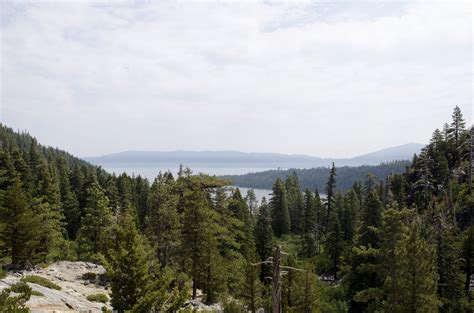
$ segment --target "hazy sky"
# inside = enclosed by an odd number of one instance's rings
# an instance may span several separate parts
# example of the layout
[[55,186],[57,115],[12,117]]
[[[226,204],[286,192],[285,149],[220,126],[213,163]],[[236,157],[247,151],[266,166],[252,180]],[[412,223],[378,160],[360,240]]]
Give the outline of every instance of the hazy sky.
[[59,147],[80,156],[91,156],[127,150],[234,150],[264,152],[298,153],[334,157],[350,156],[409,142],[427,143],[433,130],[449,120],[453,107],[459,105],[470,125],[472,110],[472,4],[468,2],[310,2],[182,1],[63,1],[35,2],[1,0],[0,121],[15,129],[27,130],[45,144]]

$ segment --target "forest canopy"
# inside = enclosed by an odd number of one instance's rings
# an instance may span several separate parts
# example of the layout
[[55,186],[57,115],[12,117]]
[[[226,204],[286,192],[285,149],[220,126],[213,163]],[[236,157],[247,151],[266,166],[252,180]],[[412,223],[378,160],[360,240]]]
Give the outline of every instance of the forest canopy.
[[[474,193],[472,189],[472,130],[466,126],[460,110],[456,106],[450,123],[434,131],[431,141],[410,163],[398,162],[371,168],[386,171],[384,177],[369,175],[348,185],[346,169],[333,166],[325,171],[325,182],[314,186],[307,183],[307,175],[323,175],[312,171],[295,171],[274,178],[271,197],[257,204],[254,193],[242,194],[238,188],[229,187],[230,182],[204,174],[194,175],[190,169],[183,167],[175,177],[169,172],[161,173],[151,182],[140,176],[114,175],[58,149],[42,146],[28,133],[17,133],[4,125],[0,126],[0,258],[2,264],[25,268],[58,260],[84,260],[104,265],[110,285],[112,306],[119,312],[176,312],[188,300],[202,294],[205,303],[222,303],[226,312],[256,311],[260,308],[275,310],[275,294],[270,277],[280,280],[277,308],[289,312],[468,312],[473,310],[471,282],[474,262]],[[24,311],[24,300],[9,295],[7,290],[0,295],[0,311],[13,306]],[[275,277],[273,252],[277,244],[287,253],[281,259],[286,275]]]

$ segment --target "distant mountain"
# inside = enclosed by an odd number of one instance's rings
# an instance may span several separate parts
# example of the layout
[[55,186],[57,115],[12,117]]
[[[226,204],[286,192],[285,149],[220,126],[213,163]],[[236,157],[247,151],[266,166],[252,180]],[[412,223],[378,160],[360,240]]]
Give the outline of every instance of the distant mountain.
[[346,165],[371,165],[397,160],[411,160],[414,154],[418,154],[425,145],[416,143],[409,143],[402,145],[388,148],[380,150],[370,153],[355,157],[347,160],[354,163]]
[[212,166],[225,167],[285,168],[309,168],[330,166],[333,161],[338,166],[374,165],[397,160],[411,160],[413,154],[419,153],[424,144],[409,143],[399,146],[385,149],[351,158],[322,158],[314,156],[272,153],[250,153],[235,151],[182,151],[182,150],[166,152],[152,151],[129,151],[105,155],[98,157],[88,157],[84,159],[96,165],[111,166],[139,166],[175,165],[182,164],[192,167]]

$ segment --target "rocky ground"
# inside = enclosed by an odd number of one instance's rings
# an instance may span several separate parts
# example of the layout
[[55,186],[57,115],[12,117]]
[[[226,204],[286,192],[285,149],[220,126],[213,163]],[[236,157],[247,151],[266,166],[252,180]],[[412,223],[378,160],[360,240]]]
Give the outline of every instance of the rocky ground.
[[[105,273],[105,269],[101,266],[93,263],[83,262],[58,261],[45,268],[38,268],[33,270],[21,271],[8,271],[7,275],[4,279],[0,279],[0,290],[1,290],[19,282],[21,278],[29,275],[33,275],[43,277],[61,287],[61,290],[51,289],[35,283],[28,283],[32,290],[40,292],[43,296],[32,295],[30,299],[26,304],[30,309],[32,313],[59,313],[72,312],[95,313],[102,312],[103,307],[112,310],[110,302],[106,303],[94,302],[87,300],[87,296],[94,294],[105,294],[110,297],[110,291],[104,282],[100,277]],[[198,289],[198,299],[187,301],[183,308],[191,308],[199,312],[213,312],[218,313],[223,311],[222,304],[206,305],[202,302],[202,294]],[[84,279],[84,274],[89,275],[88,279]]]
[[[83,312],[91,313],[102,312],[103,307],[111,309],[110,303],[91,302],[85,298],[92,294],[105,294],[109,296],[109,291],[99,279],[100,275],[105,273],[104,267],[92,263],[82,262],[59,261],[45,268],[19,272],[9,272],[6,278],[0,280],[0,290],[20,281],[21,278],[28,275],[34,275],[46,278],[61,287],[61,290],[55,290],[33,283],[27,283],[35,291],[41,292],[44,296],[32,296],[27,304],[33,313],[42,313]],[[90,275],[90,279],[83,279],[83,275],[87,273],[95,273]]]

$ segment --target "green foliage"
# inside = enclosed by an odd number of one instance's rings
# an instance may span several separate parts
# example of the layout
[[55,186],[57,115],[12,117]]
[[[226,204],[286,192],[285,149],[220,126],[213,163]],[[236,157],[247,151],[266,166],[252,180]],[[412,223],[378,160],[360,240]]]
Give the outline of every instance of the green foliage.
[[325,247],[325,252],[330,263],[330,267],[328,269],[329,272],[334,275],[335,279],[337,279],[341,261],[340,260],[343,253],[344,247],[343,233],[338,219],[337,214],[333,213],[330,222],[328,230],[326,242]]
[[81,226],[77,234],[78,254],[81,259],[90,260],[96,260],[99,253],[106,253],[106,248],[107,240],[112,222],[111,212],[108,206],[108,200],[102,189],[97,183],[93,183],[91,187],[87,188],[86,194],[87,194],[86,206],[84,210],[84,214],[81,220]]
[[344,289],[340,286],[333,286],[323,283],[322,282],[320,286],[321,290],[321,313],[343,313],[348,312],[349,308],[345,298],[345,293]]
[[145,296],[147,291],[146,289],[150,282],[149,269],[149,254],[146,250],[143,238],[139,233],[136,227],[135,219],[127,209],[119,219],[119,223],[113,228],[110,248],[106,256],[106,262],[107,275],[110,280],[111,286],[111,305],[119,312],[123,312],[130,309],[139,302],[141,298]]
[[5,191],[3,195],[3,202],[0,208],[0,219],[2,226],[0,229],[0,241],[2,254],[10,256],[12,264],[17,264],[24,265],[30,262],[38,242],[34,240],[40,225],[38,220],[35,216],[28,203],[26,195],[25,195],[19,178],[15,178],[10,186]]
[[24,304],[29,300],[31,296],[32,292],[31,288],[25,284],[20,283],[10,286],[12,287],[3,289],[0,293],[0,312],[17,313],[25,313],[30,312],[29,308]]
[[[18,134],[0,124],[0,261],[22,267],[63,259],[95,260],[105,264],[112,289],[111,303],[118,312],[176,312],[187,299],[192,285],[194,299],[198,288],[202,289],[206,303],[223,302],[227,312],[245,312],[271,308],[271,287],[266,277],[271,276],[272,264],[257,266],[271,255],[273,244],[279,244],[290,256],[283,256],[284,264],[307,272],[289,270],[282,278],[284,312],[436,312],[464,312],[473,307],[468,291],[474,261],[474,192],[470,189],[469,135],[459,108],[455,108],[452,121],[433,133],[431,141],[412,161],[354,168],[337,168],[338,189],[346,192],[336,191],[336,168],[263,172],[242,176],[253,178],[256,184],[274,184],[270,205],[263,201],[259,208],[251,191],[244,199],[237,188],[227,187],[227,182],[203,174],[195,175],[188,169],[181,169],[176,180],[171,173],[160,174],[150,187],[148,180],[123,174],[115,176],[59,150],[41,146],[27,133]],[[24,310],[24,300],[35,293],[23,282],[0,293],[0,311],[12,312]],[[334,274],[334,281],[328,284],[319,281],[313,273]],[[40,278],[30,277],[33,283],[51,285]],[[327,200],[321,199],[316,187],[327,192]],[[89,274],[83,278],[96,282],[99,278]]]
[[333,163],[330,171],[329,174],[328,180],[325,187],[326,197],[326,214],[322,227],[325,231],[329,227],[329,223],[334,204],[335,198],[334,200],[336,189],[336,169],[334,163]]
[[183,306],[189,295],[189,283],[187,278],[182,274],[177,274],[169,268],[165,268],[156,275],[151,275],[154,277],[147,287],[147,291],[145,294],[133,308],[131,312],[175,312]]
[[270,202],[272,221],[272,226],[275,236],[280,237],[285,234],[288,234],[290,230],[290,217],[288,209],[288,201],[287,196],[286,189],[283,183],[280,179],[277,179],[274,184],[272,190],[273,190],[272,195]]
[[394,284],[389,301],[385,306],[393,312],[433,312],[437,310],[439,306],[439,302],[436,293],[438,277],[436,270],[436,260],[435,251],[421,236],[421,229],[419,221],[414,221],[410,226],[409,235],[399,243],[396,248],[395,255],[397,262],[397,270],[398,276],[397,280]]
[[95,302],[107,303],[109,301],[109,297],[105,294],[100,293],[98,294],[92,294],[87,296],[86,298],[88,301]]
[[244,313],[248,312],[247,307],[246,309],[245,305],[234,299],[230,299],[224,302],[224,313]]
[[[256,251],[261,262],[266,261],[270,257],[272,253],[273,243],[273,232],[271,226],[271,220],[269,212],[269,208],[265,200],[263,200],[258,212],[256,226],[255,224],[254,235],[255,241]],[[262,263],[260,267],[260,279],[262,282],[266,282],[265,277],[271,277],[271,269],[269,265]]]
[[61,290],[61,287],[58,285],[52,282],[48,279],[40,276],[33,275],[29,275],[22,278],[21,281],[26,283],[27,282],[36,284],[52,289],[57,290]]
[[178,199],[180,198],[173,192],[176,187],[176,183],[172,177],[171,173],[160,174],[153,183],[148,194],[148,203],[149,207],[148,218],[146,222],[147,232],[151,241],[156,244],[157,255],[161,265],[166,266],[171,260],[176,260],[176,256],[180,242],[180,217],[177,211]]
[[220,181],[216,181],[204,176],[192,176],[189,174],[178,179],[178,183],[185,187],[182,199],[183,213],[182,221],[183,225],[182,230],[182,247],[181,256],[186,265],[186,270],[193,282],[193,298],[195,298],[198,285],[206,292],[206,302],[211,303],[215,302],[219,293],[225,291],[225,263],[219,251],[219,233],[226,232],[225,227],[219,223],[220,214],[216,211],[212,209],[206,191],[202,186],[209,186],[219,185]]
[[94,281],[97,279],[97,274],[93,272],[87,272],[83,274],[82,277],[83,280]]
[[467,311],[467,302],[465,297],[463,276],[460,270],[462,262],[461,256],[460,237],[452,225],[440,220],[437,227],[435,236],[436,244],[437,270],[439,277],[437,288],[439,299],[441,301],[440,312],[458,312]]
[[[317,168],[294,169],[282,170],[271,170],[240,175],[223,175],[219,177],[226,180],[232,181],[234,185],[243,187],[263,189],[271,189],[273,184],[277,178],[284,180],[295,172],[298,177],[301,190],[307,189],[324,191],[331,168],[327,167],[319,167]],[[338,190],[347,191],[351,189],[356,182],[363,181],[368,173],[372,173],[375,177],[377,181],[383,180],[392,174],[396,173],[401,174],[405,172],[407,166],[410,166],[411,161],[396,161],[374,165],[365,165],[353,167],[349,166],[337,167],[338,186]]]

